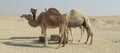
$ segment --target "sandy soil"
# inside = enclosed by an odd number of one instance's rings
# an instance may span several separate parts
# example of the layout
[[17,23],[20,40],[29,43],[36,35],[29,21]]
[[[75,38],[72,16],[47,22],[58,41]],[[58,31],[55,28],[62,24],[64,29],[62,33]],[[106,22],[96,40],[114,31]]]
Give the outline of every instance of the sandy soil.
[[[120,32],[120,16],[91,16],[90,19],[92,24],[93,32],[94,30],[94,35],[93,44],[91,45],[82,44],[85,42],[86,38],[86,31],[84,34],[82,37],[82,38],[81,42],[77,42],[80,38],[80,32],[79,28],[75,28],[71,30],[73,30],[74,41],[73,42],[69,42],[66,46],[66,47],[61,48],[57,49],[54,49],[59,45],[57,44],[49,44],[49,46],[47,47],[43,47],[43,44],[42,44],[36,41],[39,39],[36,37],[39,37],[41,33],[39,32],[41,31],[40,27],[34,28],[29,26],[26,20],[19,17],[20,16],[14,15],[0,15],[0,53],[120,53],[120,34],[119,36]],[[58,28],[54,29],[48,29],[47,31],[48,37],[52,34],[58,34]],[[71,39],[71,37],[68,38]]]

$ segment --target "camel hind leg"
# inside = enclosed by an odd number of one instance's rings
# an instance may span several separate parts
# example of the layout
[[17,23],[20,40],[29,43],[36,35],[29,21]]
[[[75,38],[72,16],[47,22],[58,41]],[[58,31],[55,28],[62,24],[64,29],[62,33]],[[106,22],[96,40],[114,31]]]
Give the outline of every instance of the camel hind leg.
[[58,47],[56,47],[56,49],[60,48],[62,43],[63,43],[63,48],[65,45],[65,43],[64,43],[66,39],[66,33],[65,35],[67,27],[63,26],[60,26],[59,29],[59,34],[61,37],[60,42]]
[[91,36],[91,40],[90,45],[92,44],[93,38],[93,32],[92,31],[90,32]]
[[86,27],[87,35],[87,39],[85,43],[83,44],[87,44],[87,43],[89,39],[90,36],[91,38],[89,46],[90,44],[91,46],[93,39],[93,34],[92,30],[88,27]]
[[80,42],[82,38],[83,32],[84,34],[85,28],[83,26],[79,26],[79,27],[81,31],[81,32],[80,40],[77,41]]
[[89,39],[90,34],[88,29],[86,29],[87,33],[87,39],[85,43],[83,44],[87,44],[87,43]]

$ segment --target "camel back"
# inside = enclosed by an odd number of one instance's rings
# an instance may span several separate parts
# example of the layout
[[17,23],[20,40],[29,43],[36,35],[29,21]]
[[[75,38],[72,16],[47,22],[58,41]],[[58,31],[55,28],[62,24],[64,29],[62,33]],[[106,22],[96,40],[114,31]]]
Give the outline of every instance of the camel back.
[[[61,23],[65,23],[66,19],[65,18],[62,14],[58,13],[59,11],[52,8],[46,12],[41,12],[38,19],[40,24],[42,22],[44,22],[42,21],[46,22],[47,25],[54,26],[58,27]],[[53,12],[53,10],[54,10],[54,11]]]
[[70,11],[70,15],[78,17],[76,16],[81,17],[83,17],[85,20],[87,26],[91,28],[90,20],[89,20],[88,16],[87,16],[83,13],[76,9],[73,9]]

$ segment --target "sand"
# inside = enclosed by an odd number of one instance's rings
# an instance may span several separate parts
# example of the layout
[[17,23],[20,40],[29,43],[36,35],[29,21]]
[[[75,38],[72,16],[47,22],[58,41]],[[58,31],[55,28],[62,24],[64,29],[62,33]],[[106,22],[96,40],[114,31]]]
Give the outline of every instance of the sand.
[[[120,16],[90,16],[91,23],[93,31],[94,31],[94,35],[93,44],[91,45],[82,44],[85,42],[86,38],[86,31],[82,37],[81,43],[77,41],[79,40],[81,36],[80,35],[79,36],[80,32],[79,28],[75,28],[71,29],[73,30],[74,41],[73,42],[69,42],[69,43],[65,45],[67,46],[58,49],[54,49],[59,45],[57,44],[49,44],[49,46],[47,47],[43,47],[43,44],[38,42],[37,42],[39,35],[40,37],[41,31],[40,27],[34,28],[29,26],[26,20],[21,18],[17,15],[0,15],[0,53],[120,53],[120,34],[119,36],[120,32]],[[54,29],[48,29],[47,32],[49,38],[51,34],[58,34],[58,28]],[[69,41],[71,39],[70,35],[69,37]]]

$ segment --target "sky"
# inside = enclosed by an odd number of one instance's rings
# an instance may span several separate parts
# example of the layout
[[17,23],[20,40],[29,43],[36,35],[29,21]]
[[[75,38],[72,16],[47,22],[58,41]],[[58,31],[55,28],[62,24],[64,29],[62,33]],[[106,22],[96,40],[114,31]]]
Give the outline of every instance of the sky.
[[38,12],[36,13],[40,14],[40,12],[43,12],[45,8],[52,7],[56,8],[57,9],[62,13],[64,13],[68,12],[72,9],[78,9],[85,14],[91,16],[96,16],[107,15],[105,16],[112,15],[120,15],[120,0],[0,0],[0,14],[18,14],[18,15],[22,14],[26,14],[30,13],[30,8],[34,8],[38,9]]

